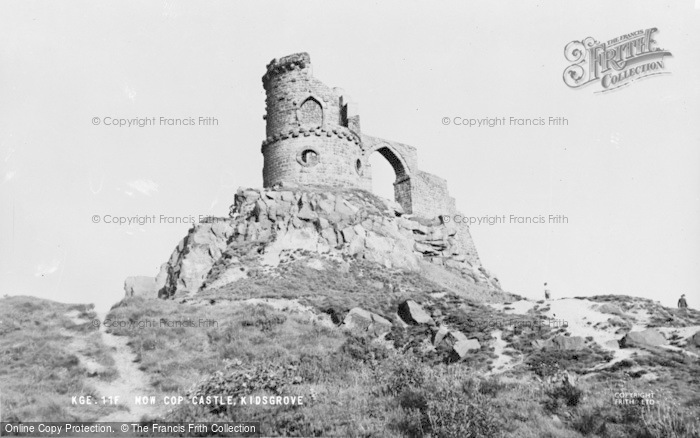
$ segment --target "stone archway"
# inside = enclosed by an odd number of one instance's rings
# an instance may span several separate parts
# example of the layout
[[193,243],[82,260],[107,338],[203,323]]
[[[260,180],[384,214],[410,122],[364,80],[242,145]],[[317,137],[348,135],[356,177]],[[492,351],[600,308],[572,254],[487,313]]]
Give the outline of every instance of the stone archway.
[[382,143],[371,149],[367,155],[368,158],[377,151],[390,165],[393,170],[396,177],[393,183],[394,189],[394,198],[402,207],[406,213],[412,213],[411,186],[411,179],[408,166],[405,161],[397,151],[390,144]]

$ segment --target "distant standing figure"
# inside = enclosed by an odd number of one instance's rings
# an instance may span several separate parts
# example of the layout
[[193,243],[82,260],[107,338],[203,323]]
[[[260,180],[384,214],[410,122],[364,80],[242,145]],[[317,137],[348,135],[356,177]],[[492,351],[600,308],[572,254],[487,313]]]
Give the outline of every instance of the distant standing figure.
[[548,289],[547,284],[545,281],[544,285],[544,289],[545,299],[549,300],[551,296],[551,292],[549,288]]
[[687,304],[685,297],[685,294],[682,294],[681,297],[678,302],[678,308],[679,308],[683,309],[688,307]]

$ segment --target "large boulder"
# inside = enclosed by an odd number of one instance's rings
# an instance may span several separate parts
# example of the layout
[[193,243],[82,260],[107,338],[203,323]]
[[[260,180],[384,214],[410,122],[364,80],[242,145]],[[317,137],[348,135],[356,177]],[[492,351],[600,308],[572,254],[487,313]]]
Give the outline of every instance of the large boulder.
[[457,330],[454,330],[449,332],[445,339],[453,345],[458,342],[467,340],[467,337],[462,332]]
[[618,341],[613,339],[614,340],[610,340],[606,341],[603,343],[603,347],[609,350],[617,350],[621,347],[619,347],[619,343]]
[[[466,353],[465,346],[473,346],[476,344],[466,341],[471,341],[460,330],[449,330],[442,325],[435,333],[433,337],[433,345],[441,350],[453,354],[451,355],[457,354],[457,359],[464,357],[464,353]],[[458,346],[456,352],[454,346]]]
[[654,347],[667,344],[667,342],[665,337],[656,329],[651,328],[643,331],[635,331],[627,333],[620,341],[620,346],[624,348],[635,347]]
[[465,339],[456,342],[453,346],[452,349],[454,359],[464,359],[470,351],[477,351],[481,349],[480,342],[476,339]]
[[623,313],[619,307],[613,304],[607,303],[603,303],[605,304],[602,304],[598,307],[598,311],[601,313],[611,314],[618,315],[623,315]]
[[433,346],[438,346],[445,338],[448,335],[449,331],[447,327],[443,325],[441,325],[435,332],[433,335]]
[[413,325],[426,324],[435,325],[435,321],[433,319],[419,304],[412,300],[408,300],[401,302],[398,308],[398,313],[402,320],[408,324]]
[[155,277],[141,276],[130,276],[132,277],[127,277],[124,283],[125,297],[134,297],[157,298],[158,291]]
[[370,333],[374,335],[380,335],[390,332],[393,324],[388,320],[379,315],[360,308],[354,308],[349,311],[344,320],[344,327],[353,331]]

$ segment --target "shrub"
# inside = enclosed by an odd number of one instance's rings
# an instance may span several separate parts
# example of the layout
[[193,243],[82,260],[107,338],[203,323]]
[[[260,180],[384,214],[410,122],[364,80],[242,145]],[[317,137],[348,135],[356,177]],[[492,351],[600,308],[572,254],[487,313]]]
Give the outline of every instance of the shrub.
[[[196,397],[219,396],[223,394],[232,396],[236,399],[260,390],[265,390],[281,395],[289,385],[301,383],[302,379],[297,372],[297,368],[292,365],[284,365],[272,363],[257,363],[247,366],[242,366],[240,361],[228,362],[225,370],[216,372],[197,386],[194,390],[188,392],[188,397]],[[219,413],[225,411],[225,406],[219,405],[214,405],[209,408],[210,413]]]
[[566,384],[557,385],[546,392],[547,398],[544,404],[546,409],[554,413],[558,409],[560,400],[564,402],[569,407],[574,407],[578,405],[583,394],[582,390],[572,385],[564,383]]
[[571,425],[573,429],[584,435],[596,434],[600,434],[604,436],[606,429],[606,416],[602,408],[596,406],[596,408],[584,410],[575,415]]
[[388,350],[382,345],[372,341],[372,340],[367,337],[350,335],[343,344],[340,350],[354,359],[364,363],[374,364],[378,361],[382,361],[388,357]]
[[458,390],[454,388],[442,388],[432,396],[428,403],[428,417],[431,430],[435,436],[442,437],[469,438],[486,438],[498,436],[502,427],[497,420],[498,416],[492,403],[485,397],[478,393],[469,393]]
[[423,387],[426,379],[426,374],[422,366],[416,359],[409,355],[405,356],[395,355],[388,362],[388,370],[377,369],[377,378],[381,385],[384,393],[397,397],[406,389]]
[[246,316],[241,322],[241,325],[245,327],[254,327],[259,329],[263,332],[269,332],[277,326],[284,324],[287,318],[284,314],[277,312],[266,306],[257,306],[252,308],[250,315]]

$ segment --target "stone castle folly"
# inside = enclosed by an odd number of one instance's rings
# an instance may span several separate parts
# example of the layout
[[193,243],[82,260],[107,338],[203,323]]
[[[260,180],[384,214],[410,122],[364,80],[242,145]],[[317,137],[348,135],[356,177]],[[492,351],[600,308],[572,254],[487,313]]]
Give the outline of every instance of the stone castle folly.
[[[388,268],[427,273],[436,281],[446,281],[454,288],[456,284],[475,285],[483,297],[498,297],[501,289],[498,279],[482,266],[467,226],[444,220],[445,215],[459,214],[443,179],[418,169],[416,149],[412,146],[362,134],[357,108],[341,89],[328,87],[312,76],[309,54],[301,53],[274,60],[268,66],[262,81],[267,94],[266,119],[267,138],[262,144],[264,188],[238,188],[228,216],[194,224],[162,266],[157,277],[136,277],[127,279],[125,286],[127,296],[142,295],[169,298],[232,287],[233,283],[260,275],[273,275],[276,269],[289,263],[304,262],[316,267],[329,261],[333,269],[349,268],[351,261],[365,260]],[[395,171],[395,200],[386,200],[371,194],[371,173],[368,159],[375,151],[387,159]]]
[[265,188],[280,183],[293,183],[301,185],[320,185],[371,190],[371,171],[368,157],[377,151],[388,160],[397,175],[394,184],[395,199],[407,213],[427,217],[456,213],[454,198],[449,196],[445,179],[418,169],[416,149],[408,145],[363,134],[357,106],[341,88],[330,88],[313,76],[310,56],[306,53],[298,53],[270,61],[262,80],[266,95],[266,138],[261,146],[264,159],[263,178]]

